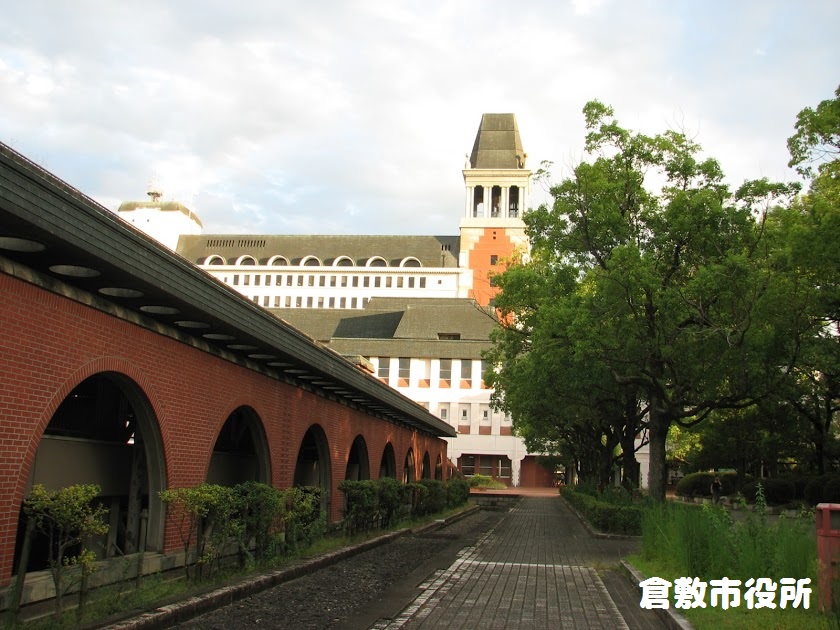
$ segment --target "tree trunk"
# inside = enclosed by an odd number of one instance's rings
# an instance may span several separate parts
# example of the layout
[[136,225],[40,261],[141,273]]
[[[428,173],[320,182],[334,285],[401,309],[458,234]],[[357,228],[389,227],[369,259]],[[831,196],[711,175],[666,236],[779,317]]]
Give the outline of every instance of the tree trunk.
[[652,401],[650,409],[649,434],[649,450],[650,456],[649,479],[649,495],[656,501],[664,502],[665,497],[667,467],[666,462],[666,441],[669,428],[671,423],[670,419],[664,411],[658,408],[657,401]]
[[621,441],[622,455],[623,485],[629,489],[639,487],[639,467],[635,455],[635,433],[629,434],[626,431],[622,436]]

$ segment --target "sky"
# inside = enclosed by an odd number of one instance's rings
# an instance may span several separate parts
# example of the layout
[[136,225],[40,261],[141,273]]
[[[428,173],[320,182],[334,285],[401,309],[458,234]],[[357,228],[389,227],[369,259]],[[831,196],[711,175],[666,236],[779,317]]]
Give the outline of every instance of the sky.
[[[456,234],[464,205],[463,165],[484,113],[515,113],[530,169],[551,160],[553,181],[560,181],[584,156],[583,105],[594,98],[613,106],[620,124],[644,133],[684,130],[721,164],[732,187],[758,176],[795,182],[786,147],[798,111],[832,97],[840,81],[840,3],[835,0],[537,0],[529,1],[465,0],[315,0],[311,2],[191,0],[32,0],[4,3],[0,59],[0,140],[113,211],[124,201],[143,200],[153,179],[169,200],[181,201],[200,215],[205,233],[342,234]],[[531,202],[545,202],[548,193],[535,185]]]

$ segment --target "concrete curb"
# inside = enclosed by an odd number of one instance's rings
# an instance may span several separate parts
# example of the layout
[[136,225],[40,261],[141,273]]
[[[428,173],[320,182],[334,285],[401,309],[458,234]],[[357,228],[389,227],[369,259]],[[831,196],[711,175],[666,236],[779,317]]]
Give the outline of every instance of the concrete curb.
[[[666,609],[654,609],[657,615],[664,624],[671,630],[693,630],[692,624],[683,616],[670,608]],[[621,564],[628,578],[634,585],[638,591],[641,598],[641,589],[638,584],[645,579],[645,576],[626,560],[622,559]]]
[[166,605],[105,625],[108,622],[87,626],[87,628],[106,628],[110,630],[154,630],[167,628],[258,593],[358,554],[390,542],[404,535],[430,532],[455,522],[480,510],[479,506],[472,506],[445,519],[440,519],[414,529],[406,528],[391,532],[364,542],[320,555],[293,565],[247,578],[236,584],[219,588]]
[[583,515],[579,513],[573,505],[564,498],[561,493],[561,497],[566,506],[574,513],[582,525],[593,538],[608,540],[641,540],[641,536],[603,533],[593,529],[588,521]]

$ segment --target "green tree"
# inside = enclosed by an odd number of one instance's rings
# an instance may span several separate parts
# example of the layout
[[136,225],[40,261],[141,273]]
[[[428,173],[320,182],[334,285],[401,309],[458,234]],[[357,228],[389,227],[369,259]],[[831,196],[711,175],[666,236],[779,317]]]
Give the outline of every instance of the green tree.
[[[564,279],[535,284],[529,305],[508,315],[509,321],[520,322],[530,337],[523,351],[530,355],[552,339],[534,332],[545,324],[537,312],[557,301],[578,312],[568,336],[557,343],[586,344],[580,367],[588,373],[577,380],[601,381],[595,374],[608,373],[616,385],[638,392],[638,399],[645,401],[651,454],[650,491],[654,498],[665,499],[665,446],[669,428],[676,423],[691,427],[717,409],[749,406],[776,385],[794,356],[799,332],[782,287],[767,264],[767,245],[763,228],[764,212],[775,203],[789,199],[797,188],[760,180],[746,183],[733,195],[723,181],[723,174],[715,159],[701,159],[699,145],[674,130],[653,137],[631,132],[618,125],[612,109],[594,100],[584,107],[587,133],[585,148],[595,158],[576,167],[571,176],[552,188],[553,206],[534,210],[525,217],[538,274]],[[502,375],[498,381],[505,399],[516,395]],[[554,388],[568,393],[567,382],[555,378]],[[501,375],[514,363],[501,363]],[[503,294],[509,284],[501,280]]]
[[[24,511],[28,518],[34,522],[35,528],[46,536],[48,541],[48,562],[55,589],[55,615],[60,616],[63,610],[63,597],[68,588],[80,581],[82,585],[80,602],[84,602],[83,596],[86,577],[92,572],[95,555],[87,546],[91,538],[107,534],[109,527],[104,521],[107,511],[106,507],[93,503],[101,490],[97,485],[75,485],[52,491],[36,483],[24,505]],[[78,579],[68,583],[68,573],[73,567],[78,568]]]

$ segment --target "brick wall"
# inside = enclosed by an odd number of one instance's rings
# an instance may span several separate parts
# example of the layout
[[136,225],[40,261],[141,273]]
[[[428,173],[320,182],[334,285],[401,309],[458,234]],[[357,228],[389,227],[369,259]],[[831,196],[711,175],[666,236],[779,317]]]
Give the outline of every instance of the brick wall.
[[[371,478],[377,478],[384,446],[390,441],[394,448],[398,478],[402,478],[403,466],[409,448],[413,449],[418,477],[426,451],[433,465],[439,455],[446,462],[446,441],[423,435],[282,382],[169,337],[0,272],[0,484],[0,587],[9,583],[20,507],[37,448],[45,429],[58,406],[77,385],[90,376],[106,371],[118,373],[129,379],[146,400],[159,432],[166,488],[191,486],[204,481],[217,435],[232,411],[245,404],[251,407],[261,420],[268,444],[272,484],[283,488],[291,485],[300,444],[308,428],[316,423],[324,430],[329,447],[332,482],[330,520],[339,519],[342,502],[337,485],[343,479],[352,442],[361,433],[367,445]],[[168,527],[164,531],[162,552],[175,551],[179,544],[175,531]]]

